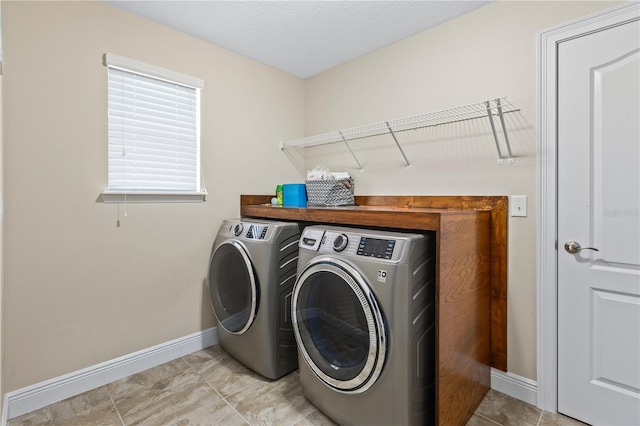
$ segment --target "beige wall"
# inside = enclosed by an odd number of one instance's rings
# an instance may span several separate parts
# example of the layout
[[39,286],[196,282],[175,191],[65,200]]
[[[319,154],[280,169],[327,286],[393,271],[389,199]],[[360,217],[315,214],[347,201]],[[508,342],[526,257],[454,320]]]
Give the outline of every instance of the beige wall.
[[[7,392],[212,327],[215,323],[204,286],[213,239],[222,219],[239,215],[239,193],[275,193],[275,183],[300,180],[297,171],[277,148],[278,140],[299,137],[304,133],[305,81],[99,2],[3,2],[5,163],[4,338],[5,355],[3,373]],[[129,204],[124,218],[124,208],[95,201],[107,184],[106,100],[107,74],[101,58],[106,51],[198,77],[206,81],[202,101],[202,165],[209,196],[205,204]]]
[[[3,137],[2,114],[2,76],[0,72],[0,416],[3,411],[4,395],[3,376],[4,378],[3,369],[4,350],[2,329],[3,321],[3,306],[4,302],[3,291],[4,286],[3,283],[3,262],[4,258],[3,251],[3,207],[2,207],[4,198],[3,183]],[[0,35],[0,51],[1,49],[1,33]]]
[[407,141],[404,148],[412,164],[412,171],[407,171],[401,155],[390,138],[372,143],[357,142],[352,145],[364,166],[365,172],[360,174],[346,148],[335,147],[307,149],[307,165],[323,164],[334,170],[349,170],[356,178],[356,194],[449,194],[528,195],[528,218],[509,218],[508,368],[510,372],[536,380],[536,224],[537,194],[536,190],[537,138],[537,58],[536,47],[538,31],[614,5],[610,2],[514,2],[498,1],[466,15],[362,57],[307,80],[307,135],[315,134],[439,110],[504,96],[521,108],[521,112],[507,116],[507,126],[516,159],[514,164],[496,165],[497,155],[487,120],[445,126],[401,136]]
[[3,380],[4,376],[3,371],[4,360],[3,341],[3,306],[4,302],[3,293],[4,286],[3,281],[4,272],[3,271],[3,263],[4,259],[3,250],[3,222],[3,202],[4,198],[3,175],[3,121],[2,106],[3,102],[2,81],[2,74],[1,70],[2,62],[2,24],[1,19],[2,13],[2,1],[0,1],[0,417],[3,412],[4,406],[4,391]]
[[[146,348],[215,325],[203,286],[213,237],[222,219],[238,215],[238,196],[242,193],[271,193],[275,183],[300,181],[300,176],[292,163],[276,149],[278,141],[505,96],[523,110],[507,119],[517,163],[497,166],[495,150],[486,124],[478,123],[436,129],[411,140],[404,147],[414,166],[407,172],[399,153],[391,148],[358,146],[366,171],[360,175],[342,149],[329,156],[310,150],[306,165],[324,164],[335,170],[347,170],[355,174],[357,194],[520,194],[529,196],[529,217],[510,219],[509,302],[509,371],[536,379],[535,257],[536,253],[536,31],[612,6],[606,2],[499,2],[304,81],[98,2],[1,2],[4,41],[3,80],[4,126],[4,259],[3,332],[4,364],[2,370],[3,390],[10,391]],[[100,62],[107,51],[204,78],[202,154],[204,175],[210,195],[206,204],[129,204],[125,219],[122,207],[95,202],[106,184],[106,70]]]

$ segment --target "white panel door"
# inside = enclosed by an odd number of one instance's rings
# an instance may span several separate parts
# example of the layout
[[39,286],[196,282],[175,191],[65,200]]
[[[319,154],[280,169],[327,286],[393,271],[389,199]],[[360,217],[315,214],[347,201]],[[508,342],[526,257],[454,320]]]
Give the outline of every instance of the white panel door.
[[562,42],[558,47],[558,411],[588,423],[600,425],[640,425],[640,21],[634,21]]

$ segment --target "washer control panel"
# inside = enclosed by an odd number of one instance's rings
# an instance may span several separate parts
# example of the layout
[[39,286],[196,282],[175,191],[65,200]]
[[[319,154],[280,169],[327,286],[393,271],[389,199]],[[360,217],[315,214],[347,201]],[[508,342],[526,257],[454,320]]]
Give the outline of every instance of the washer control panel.
[[334,238],[333,243],[333,247],[336,252],[340,252],[344,250],[347,246],[349,241],[348,236],[343,233],[339,235]]
[[394,248],[397,240],[361,237],[357,251],[357,255],[386,259],[392,259]]
[[380,260],[397,261],[402,255],[405,240],[401,237],[393,237],[384,235],[350,232],[354,229],[307,227],[303,232],[299,244],[300,249],[305,249],[328,254],[339,254],[343,256],[364,257]]
[[304,248],[315,251],[319,249],[324,239],[325,229],[318,229],[306,228],[303,233],[299,241],[299,247]]

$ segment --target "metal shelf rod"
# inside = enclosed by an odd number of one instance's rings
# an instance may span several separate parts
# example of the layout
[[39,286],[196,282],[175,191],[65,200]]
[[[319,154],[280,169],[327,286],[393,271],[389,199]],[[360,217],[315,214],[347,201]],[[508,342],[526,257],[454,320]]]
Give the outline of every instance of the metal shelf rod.
[[399,150],[405,161],[408,170],[410,170],[411,166],[409,161],[406,156],[401,146],[398,141],[396,136],[393,130],[389,124],[389,122],[385,123]]
[[487,114],[491,127],[498,154],[498,164],[503,164],[503,157],[498,139],[498,138],[493,118],[493,114],[492,114],[489,101],[486,102],[487,108]]
[[342,136],[343,141],[349,150],[351,154],[356,162],[360,171],[362,172],[363,170],[363,168],[361,164],[358,160],[356,156],[343,135],[341,131],[339,131],[341,138]]
[[504,116],[500,102],[500,99],[496,99],[496,101],[498,113],[503,131],[506,144],[508,152],[508,162],[513,164],[514,160],[513,155],[510,144],[504,120]]

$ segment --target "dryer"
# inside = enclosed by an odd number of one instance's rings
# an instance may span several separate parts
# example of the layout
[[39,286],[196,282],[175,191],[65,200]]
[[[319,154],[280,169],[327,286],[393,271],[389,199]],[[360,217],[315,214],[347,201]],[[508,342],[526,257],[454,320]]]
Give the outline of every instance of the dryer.
[[299,227],[298,223],[243,219],[229,219],[223,221],[214,243],[214,249],[210,261],[208,279],[211,304],[218,321],[218,339],[222,348],[239,361],[264,377],[276,379],[296,369],[298,364],[290,311],[292,290],[296,277],[298,253]]
[[328,226],[311,226],[304,229],[299,244],[298,276],[294,289],[292,310],[294,331],[299,350],[301,387],[305,396],[318,408],[340,425],[422,425],[435,423],[435,233],[413,234]]

